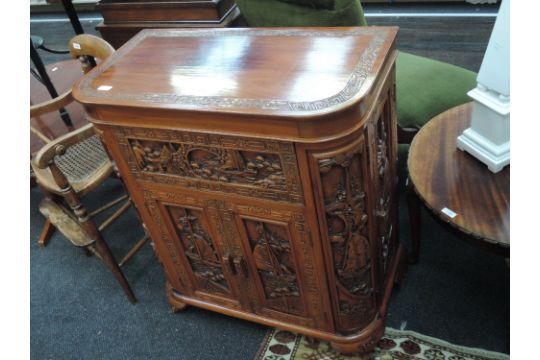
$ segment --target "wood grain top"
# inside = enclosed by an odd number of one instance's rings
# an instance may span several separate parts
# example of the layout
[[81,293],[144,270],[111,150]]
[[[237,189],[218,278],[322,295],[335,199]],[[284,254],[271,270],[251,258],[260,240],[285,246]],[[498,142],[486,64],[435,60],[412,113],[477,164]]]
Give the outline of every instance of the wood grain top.
[[[495,174],[482,163],[467,153],[456,148],[456,139],[470,124],[471,103],[453,108],[429,121],[415,137],[411,145],[408,162],[410,178],[417,193],[430,209],[442,219],[465,233],[500,246],[510,247],[510,166]],[[447,208],[458,214],[453,219],[442,212],[442,208]]]
[[116,53],[78,82],[74,89],[74,97],[84,104],[96,104],[186,110],[292,116],[299,117],[328,113],[359,103],[370,90],[391,49],[398,29],[394,27],[355,27],[349,28],[219,29],[144,30],[123,46]]

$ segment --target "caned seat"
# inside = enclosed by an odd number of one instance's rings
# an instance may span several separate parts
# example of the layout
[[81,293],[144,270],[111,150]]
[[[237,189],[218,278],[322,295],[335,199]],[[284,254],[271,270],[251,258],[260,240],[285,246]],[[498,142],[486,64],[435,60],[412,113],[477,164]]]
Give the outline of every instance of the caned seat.
[[[75,192],[82,196],[91,191],[105,179],[111,175],[113,171],[112,164],[97,134],[95,134],[75,144],[68,148],[63,156],[58,156],[55,160],[57,165],[66,177]],[[37,180],[44,189],[52,193],[61,195],[61,190],[58,186],[53,177],[50,168],[43,169],[38,166],[32,160],[31,165]],[[57,141],[53,141],[44,146],[39,152],[50,151],[56,146]],[[81,128],[84,132],[93,129],[93,125],[89,124]],[[64,137],[57,138],[62,140]]]

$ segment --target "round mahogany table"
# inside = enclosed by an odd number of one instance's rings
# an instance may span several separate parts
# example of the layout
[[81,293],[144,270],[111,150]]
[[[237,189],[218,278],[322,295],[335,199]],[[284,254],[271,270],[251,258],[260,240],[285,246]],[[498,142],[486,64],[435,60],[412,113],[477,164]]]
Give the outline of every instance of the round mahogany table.
[[411,262],[417,262],[420,243],[420,205],[425,205],[431,214],[458,237],[499,255],[508,257],[510,250],[510,165],[494,174],[481,162],[469,154],[458,149],[456,145],[456,139],[470,124],[472,102],[451,109],[435,117],[422,127],[411,143],[408,160],[409,175],[407,196],[411,226],[412,246]]

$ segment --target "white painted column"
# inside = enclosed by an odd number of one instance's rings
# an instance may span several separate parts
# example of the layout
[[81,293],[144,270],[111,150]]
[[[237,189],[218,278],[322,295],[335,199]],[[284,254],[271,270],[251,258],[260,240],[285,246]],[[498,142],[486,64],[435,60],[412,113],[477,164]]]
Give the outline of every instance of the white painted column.
[[458,148],[469,153],[488,166],[491,171],[495,173],[503,169],[510,161],[510,83],[509,64],[510,60],[509,43],[509,0],[502,0],[495,24],[477,79],[477,87],[467,94],[474,100],[471,117],[471,126],[462,133],[457,139]]

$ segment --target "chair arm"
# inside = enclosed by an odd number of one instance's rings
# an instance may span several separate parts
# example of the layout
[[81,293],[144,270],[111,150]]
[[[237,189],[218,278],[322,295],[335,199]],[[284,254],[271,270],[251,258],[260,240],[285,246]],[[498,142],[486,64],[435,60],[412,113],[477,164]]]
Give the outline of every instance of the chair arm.
[[92,124],[88,124],[76,130],[59,137],[46,144],[43,148],[41,148],[32,161],[39,168],[43,169],[47,168],[56,155],[60,155],[64,153],[66,149],[75,144],[96,134]]
[[30,107],[30,118],[35,117],[51,112],[56,111],[66,106],[75,100],[72,95],[71,90],[69,90],[57,97],[39,104],[34,105]]
[[109,43],[102,39],[96,36],[88,34],[82,34],[74,37],[68,42],[68,46],[71,57],[76,59],[82,56],[90,56],[98,58],[102,60],[106,58],[116,51]]

